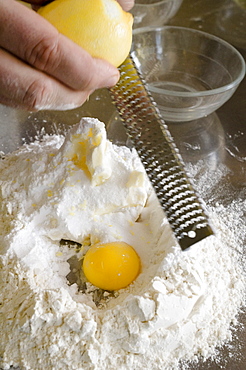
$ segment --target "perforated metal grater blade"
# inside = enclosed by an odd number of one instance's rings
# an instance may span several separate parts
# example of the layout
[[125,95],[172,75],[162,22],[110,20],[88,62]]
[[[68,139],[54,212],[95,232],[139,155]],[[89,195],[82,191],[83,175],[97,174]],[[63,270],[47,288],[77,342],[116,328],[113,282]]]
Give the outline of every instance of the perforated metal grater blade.
[[130,55],[120,67],[121,76],[117,85],[110,89],[111,96],[125,127],[127,133],[137,151],[162,207],[167,216],[168,220],[181,247],[184,251],[192,245],[213,233],[206,214],[199,199],[196,194],[189,178],[185,171],[182,159],[162,118],[156,105],[146,87]]

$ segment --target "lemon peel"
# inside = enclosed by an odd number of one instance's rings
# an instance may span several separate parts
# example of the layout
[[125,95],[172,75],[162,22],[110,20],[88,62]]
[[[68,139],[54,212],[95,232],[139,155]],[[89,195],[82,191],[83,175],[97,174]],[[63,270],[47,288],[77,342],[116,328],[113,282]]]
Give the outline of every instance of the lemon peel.
[[66,36],[76,43],[88,52],[94,57],[105,59],[112,64],[117,67],[124,61],[130,51],[132,40],[132,32],[133,16],[128,12],[124,11],[116,0],[56,0],[40,8],[37,12],[51,23],[60,33]]

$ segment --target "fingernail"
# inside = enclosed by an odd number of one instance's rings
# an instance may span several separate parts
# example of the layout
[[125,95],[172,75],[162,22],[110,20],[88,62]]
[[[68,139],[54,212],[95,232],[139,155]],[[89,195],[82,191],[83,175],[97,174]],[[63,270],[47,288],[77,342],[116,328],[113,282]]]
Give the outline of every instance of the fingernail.
[[111,64],[105,60],[95,58],[94,60],[96,64],[95,66],[96,70],[98,84],[97,88],[109,88],[113,86],[118,82],[120,75],[119,70]]
[[117,74],[112,75],[104,81],[105,85],[105,87],[109,88],[114,86],[118,82],[120,75],[119,71],[118,70]]

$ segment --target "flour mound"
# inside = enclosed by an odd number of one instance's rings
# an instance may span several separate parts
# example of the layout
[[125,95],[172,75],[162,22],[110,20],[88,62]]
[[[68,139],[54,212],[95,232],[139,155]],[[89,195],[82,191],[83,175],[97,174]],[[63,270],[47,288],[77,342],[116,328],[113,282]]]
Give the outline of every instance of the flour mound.
[[[64,136],[54,135],[24,146],[19,150],[6,156],[0,163],[1,214],[0,275],[0,367],[4,370],[16,365],[23,369],[70,370],[158,369],[178,369],[182,361],[195,361],[200,355],[205,359],[216,354],[216,348],[231,339],[230,325],[235,321],[244,297],[244,280],[234,241],[233,230],[229,234],[226,226],[215,209],[210,209],[210,216],[217,233],[183,252],[179,248],[145,173],[144,169],[135,151],[125,147],[118,147],[107,140],[104,125],[96,119],[84,118]],[[141,258],[142,271],[130,286],[117,292],[109,292],[98,289],[87,282],[81,271],[81,262],[85,253],[92,243],[122,240],[133,246]]]

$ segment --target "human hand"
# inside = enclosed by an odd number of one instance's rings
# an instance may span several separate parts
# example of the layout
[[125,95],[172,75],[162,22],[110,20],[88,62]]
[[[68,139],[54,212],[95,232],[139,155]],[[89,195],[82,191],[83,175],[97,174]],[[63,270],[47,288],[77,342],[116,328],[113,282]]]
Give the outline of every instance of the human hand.
[[[104,60],[93,58],[84,50],[61,34],[49,23],[35,12],[14,0],[0,0],[0,103],[14,107],[30,110],[52,109],[57,110],[65,110],[75,108],[83,104],[91,93],[99,88],[110,87],[117,83],[119,76],[119,70]],[[40,5],[43,0],[28,0],[33,4]],[[129,4],[132,0],[119,0]]]
[[134,5],[135,0],[117,0],[121,6],[125,11],[129,11]]

